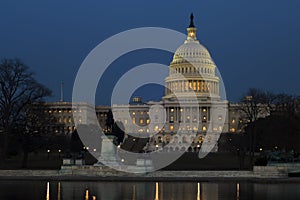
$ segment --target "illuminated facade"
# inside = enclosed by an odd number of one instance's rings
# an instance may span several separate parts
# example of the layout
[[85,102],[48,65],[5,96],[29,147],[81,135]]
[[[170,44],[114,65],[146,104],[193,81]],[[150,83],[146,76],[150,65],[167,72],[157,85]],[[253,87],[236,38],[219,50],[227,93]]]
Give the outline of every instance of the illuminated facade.
[[[80,124],[89,124],[91,120],[90,115],[87,113],[92,113],[94,109],[96,110],[96,114],[100,125],[105,131],[106,127],[105,126],[106,122],[107,114],[111,107],[103,106],[98,106],[95,108],[91,105],[86,103],[78,103],[72,106],[72,102],[58,101],[60,102],[48,102],[43,104],[43,110],[48,113],[55,118],[56,122],[56,126],[53,126],[53,124],[49,124],[47,127],[43,127],[49,132],[58,133],[69,135],[76,130],[75,123]],[[77,104],[78,109],[74,108]]]
[[168,143],[169,148],[186,151],[188,146],[185,144],[192,144],[190,151],[199,148],[208,132],[210,135],[210,140],[218,140],[220,132],[228,132],[228,124],[227,119],[228,103],[226,100],[222,100],[219,94],[219,78],[216,74],[216,67],[212,59],[208,50],[201,44],[197,38],[197,29],[194,24],[192,14],[190,24],[187,30],[187,38],[181,46],[177,49],[169,66],[169,75],[165,80],[165,84],[166,88],[165,95],[162,100],[162,104],[166,111],[166,124],[161,135],[156,137],[155,143]]
[[[216,66],[210,55],[209,51],[201,44],[197,38],[197,29],[194,24],[192,14],[190,24],[187,30],[187,38],[181,46],[177,49],[169,66],[169,75],[165,80],[165,95],[160,102],[151,102],[143,103],[140,98],[134,98],[130,105],[97,106],[94,108],[88,104],[80,103],[80,109],[72,109],[72,102],[63,102],[45,103],[45,111],[53,114],[59,123],[64,126],[51,127],[55,133],[72,133],[75,129],[75,121],[79,124],[89,124],[89,113],[95,109],[99,124],[106,131],[106,124],[107,114],[111,108],[114,115],[114,120],[122,123],[126,134],[133,134],[138,137],[143,135],[150,136],[148,147],[150,150],[159,148],[166,145],[168,146],[165,150],[170,151],[174,150],[189,151],[194,151],[199,149],[208,133],[210,141],[217,140],[221,132],[238,132],[242,131],[244,122],[244,117],[236,104],[229,104],[227,100],[220,97],[220,79],[216,74]],[[77,118],[72,117],[75,111]],[[217,150],[217,146],[213,149]]]

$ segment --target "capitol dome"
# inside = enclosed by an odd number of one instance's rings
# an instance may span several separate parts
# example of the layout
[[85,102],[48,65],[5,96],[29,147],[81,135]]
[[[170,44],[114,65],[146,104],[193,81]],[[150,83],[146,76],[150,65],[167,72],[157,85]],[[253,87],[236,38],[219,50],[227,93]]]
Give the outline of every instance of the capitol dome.
[[193,15],[191,15],[190,24],[187,30],[187,38],[182,45],[178,48],[174,54],[173,59],[170,65],[169,69],[170,73],[166,80],[166,92],[165,99],[170,99],[174,97],[174,93],[176,93],[176,97],[187,97],[195,94],[199,97],[204,98],[219,98],[219,78],[215,74],[215,70],[216,66],[210,55],[209,51],[198,41],[196,32],[197,30],[195,26],[194,27]]
[[209,52],[204,46],[200,44],[198,40],[194,41],[187,41],[177,49],[174,55],[173,60],[171,64],[173,64],[184,63],[189,62],[193,64],[206,64],[215,65],[211,57]]

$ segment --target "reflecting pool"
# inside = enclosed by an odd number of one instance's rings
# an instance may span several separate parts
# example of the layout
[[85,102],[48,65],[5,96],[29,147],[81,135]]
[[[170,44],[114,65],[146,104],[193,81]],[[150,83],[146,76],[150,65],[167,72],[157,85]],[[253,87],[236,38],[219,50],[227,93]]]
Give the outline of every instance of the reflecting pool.
[[300,199],[300,183],[263,183],[241,182],[166,182],[99,182],[53,181],[0,181],[0,200],[75,200],[120,200],[124,199],[129,200],[201,200],[265,200],[296,200]]

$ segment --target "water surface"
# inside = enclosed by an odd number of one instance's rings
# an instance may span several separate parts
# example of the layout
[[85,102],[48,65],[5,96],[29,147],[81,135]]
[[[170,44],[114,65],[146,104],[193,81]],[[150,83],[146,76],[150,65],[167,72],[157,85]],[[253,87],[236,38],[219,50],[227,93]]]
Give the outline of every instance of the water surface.
[[44,181],[0,181],[0,200],[123,200],[121,199],[130,200],[202,200],[274,200],[300,200],[300,183],[274,183],[270,184],[262,183],[238,182],[90,182]]

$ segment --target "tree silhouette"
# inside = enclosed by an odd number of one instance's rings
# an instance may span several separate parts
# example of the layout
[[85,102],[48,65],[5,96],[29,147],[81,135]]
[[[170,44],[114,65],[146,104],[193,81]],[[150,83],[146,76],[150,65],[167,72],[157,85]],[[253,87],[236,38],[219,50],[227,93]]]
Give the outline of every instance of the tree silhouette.
[[47,130],[46,128],[47,126],[57,124],[56,119],[51,115],[47,112],[44,111],[43,107],[43,103],[34,103],[36,104],[31,104],[25,107],[25,118],[19,123],[18,127],[18,131],[16,131],[14,136],[20,140],[21,144],[21,148],[23,152],[22,168],[27,168],[27,163],[28,157],[30,153],[44,146],[47,146],[49,142],[55,135],[54,133]]
[[245,115],[247,122],[248,127],[249,143],[250,141],[249,147],[251,155],[251,162],[253,163],[254,156],[256,143],[256,137],[255,126],[254,122],[260,117],[266,115],[270,110],[268,106],[270,104],[267,98],[267,96],[265,92],[255,88],[250,88],[247,92],[241,99],[239,103],[239,108]]
[[30,72],[28,67],[19,60],[17,59],[10,60],[5,58],[0,64],[0,136],[1,134],[0,143],[0,158],[3,160],[6,154],[8,141],[8,136],[26,119],[25,108],[32,103],[41,101],[45,97],[51,95],[51,91],[47,88],[35,80],[32,72]]
[[125,134],[123,130],[124,130],[124,126],[122,122],[118,121],[114,123],[112,130],[112,134],[117,137],[116,141],[117,145],[118,145],[123,142]]
[[122,122],[118,121],[116,122],[113,117],[113,114],[111,110],[109,110],[107,114],[106,124],[107,130],[107,135],[111,135],[116,136],[115,144],[116,143],[118,145],[123,142],[125,133],[124,132],[124,126]]
[[[299,120],[299,115],[300,101],[298,97],[286,94],[276,94],[269,92],[265,92],[251,87],[243,97],[239,103],[239,108],[245,115],[247,121],[245,131],[250,143],[249,147],[251,156],[252,163],[254,158],[254,152],[258,150],[261,147],[267,147],[267,149],[271,149],[276,146],[280,147],[297,149],[294,144],[295,140],[298,145],[299,138],[296,133],[300,132],[297,123]],[[281,137],[284,132],[286,137]],[[293,144],[294,146],[289,146],[289,144]]]
[[112,111],[110,109],[107,114],[106,123],[106,128],[108,133],[111,133],[112,132],[112,128],[114,124],[114,120]]

